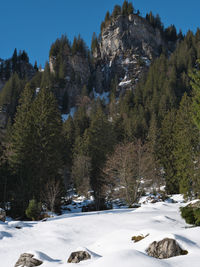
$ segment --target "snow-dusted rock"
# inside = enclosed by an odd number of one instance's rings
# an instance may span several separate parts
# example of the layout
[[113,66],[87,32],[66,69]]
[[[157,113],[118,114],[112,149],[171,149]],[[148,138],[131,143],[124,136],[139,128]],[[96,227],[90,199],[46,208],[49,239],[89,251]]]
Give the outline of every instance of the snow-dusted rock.
[[166,238],[158,242],[154,241],[155,242],[151,243],[147,250],[148,255],[156,258],[163,259],[164,259],[176,256],[187,254],[186,251],[182,250],[176,241],[176,240],[168,238]]
[[79,263],[81,261],[91,259],[91,255],[86,251],[75,251],[77,252],[72,252],[68,260],[68,263]]
[[43,262],[37,259],[33,258],[35,256],[32,254],[26,253],[22,253],[24,254],[21,254],[19,259],[18,260],[15,265],[15,267],[32,267],[41,265]]
[[0,207],[0,221],[1,221],[5,222],[6,218],[6,212],[2,209]]

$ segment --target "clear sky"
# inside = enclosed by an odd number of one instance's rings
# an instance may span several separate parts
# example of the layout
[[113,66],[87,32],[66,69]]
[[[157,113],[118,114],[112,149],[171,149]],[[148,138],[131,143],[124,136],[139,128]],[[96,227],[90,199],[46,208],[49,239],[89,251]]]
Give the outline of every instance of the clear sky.
[[[80,33],[89,47],[91,42],[92,32],[99,34],[100,25],[105,16],[107,10],[112,11],[115,4],[122,4],[124,0],[0,0],[0,58],[4,59],[11,57],[15,48],[18,50],[25,50],[28,54],[31,62],[34,63],[35,60],[43,66],[48,59],[49,50],[52,43],[63,34],[66,34],[72,42],[74,36]],[[174,24],[179,32],[181,28],[184,34],[190,29],[195,32],[197,27],[200,27],[200,0],[133,0],[132,2],[135,9],[139,9],[142,15],[144,15],[152,10],[154,14],[159,14],[164,25],[167,26]]]

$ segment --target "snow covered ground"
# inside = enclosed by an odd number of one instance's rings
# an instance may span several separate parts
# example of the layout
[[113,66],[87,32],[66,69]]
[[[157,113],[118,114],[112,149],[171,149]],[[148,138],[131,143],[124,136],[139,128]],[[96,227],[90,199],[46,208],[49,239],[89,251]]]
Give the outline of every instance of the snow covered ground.
[[[92,255],[91,260],[83,261],[77,265],[88,267],[132,267],[136,266],[143,267],[158,267],[156,266],[185,267],[190,266],[195,267],[200,266],[200,227],[188,227],[185,222],[180,216],[179,211],[180,206],[185,205],[180,198],[176,196],[177,203],[171,203],[163,202],[143,204],[139,209],[122,209],[98,212],[84,213],[77,213],[67,214],[49,219],[44,222],[12,222],[0,223],[0,266],[5,267],[13,267],[21,254],[27,252],[33,253],[36,258],[40,259],[45,262],[41,266],[45,267],[66,266],[75,265],[66,261],[72,252],[86,248]],[[148,256],[145,251],[151,242],[160,240],[166,237],[175,238],[182,248],[188,250],[188,255],[175,257],[164,260],[160,260]],[[144,239],[136,243],[131,241],[131,237],[138,234],[149,235]]]

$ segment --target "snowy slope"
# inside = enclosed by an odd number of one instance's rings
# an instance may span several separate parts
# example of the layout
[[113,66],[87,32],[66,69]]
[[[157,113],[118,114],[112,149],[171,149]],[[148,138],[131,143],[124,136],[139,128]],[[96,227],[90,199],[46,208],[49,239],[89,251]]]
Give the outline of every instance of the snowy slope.
[[[41,266],[45,267],[64,266],[75,266],[66,262],[71,252],[85,248],[94,253],[91,260],[81,262],[77,266],[94,267],[131,267],[135,266],[146,267],[169,266],[183,267],[190,266],[195,267],[200,266],[200,227],[188,228],[184,221],[180,216],[178,210],[182,203],[170,203],[158,202],[160,203],[142,205],[140,209],[125,209],[99,212],[68,214],[52,218],[45,222],[28,222],[20,223],[21,229],[16,229],[18,222],[8,222],[0,224],[0,257],[1,261],[0,266],[5,267],[13,267],[20,255],[25,252],[30,252],[34,254],[36,258],[43,260],[44,262]],[[179,256],[164,260],[157,259],[147,256],[145,251],[151,242],[160,240],[166,237],[175,238],[182,248],[188,250],[189,254],[184,256]],[[144,239],[136,244],[131,241],[131,237],[138,234],[149,235]]]

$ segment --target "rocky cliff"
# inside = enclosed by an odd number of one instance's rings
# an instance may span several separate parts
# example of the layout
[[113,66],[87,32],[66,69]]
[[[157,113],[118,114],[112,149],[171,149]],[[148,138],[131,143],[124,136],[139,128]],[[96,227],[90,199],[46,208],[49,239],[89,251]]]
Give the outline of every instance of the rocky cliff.
[[98,47],[94,50],[93,56],[95,59],[95,84],[96,90],[100,92],[103,90],[109,90],[110,80],[116,75],[117,75],[119,83],[118,89],[120,92],[126,89],[134,88],[141,76],[148,67],[154,58],[160,55],[161,51],[164,50],[168,52],[173,51],[175,45],[166,41],[158,28],[154,28],[147,20],[135,14],[132,14],[128,16],[119,15],[116,19],[113,19],[109,25],[101,32],[101,40]]
[[68,109],[76,104],[77,95],[80,95],[82,89],[85,84],[92,93],[94,90],[99,93],[106,91],[110,91],[112,78],[117,80],[117,89],[118,94],[122,94],[127,90],[134,90],[135,86],[145,71],[147,71],[149,66],[154,59],[159,56],[162,50],[169,54],[175,49],[175,42],[171,42],[167,41],[162,31],[158,28],[152,26],[149,21],[136,14],[125,15],[120,15],[111,19],[108,25],[102,31],[96,47],[92,51],[92,59],[85,54],[79,53],[78,49],[74,54],[73,48],[64,37],[56,41],[53,49],[51,49],[56,52],[51,54],[49,60],[51,72],[58,76],[60,72],[60,67],[62,64],[64,75],[64,87],[58,85],[56,91],[61,106],[63,97],[67,92],[68,98]]

